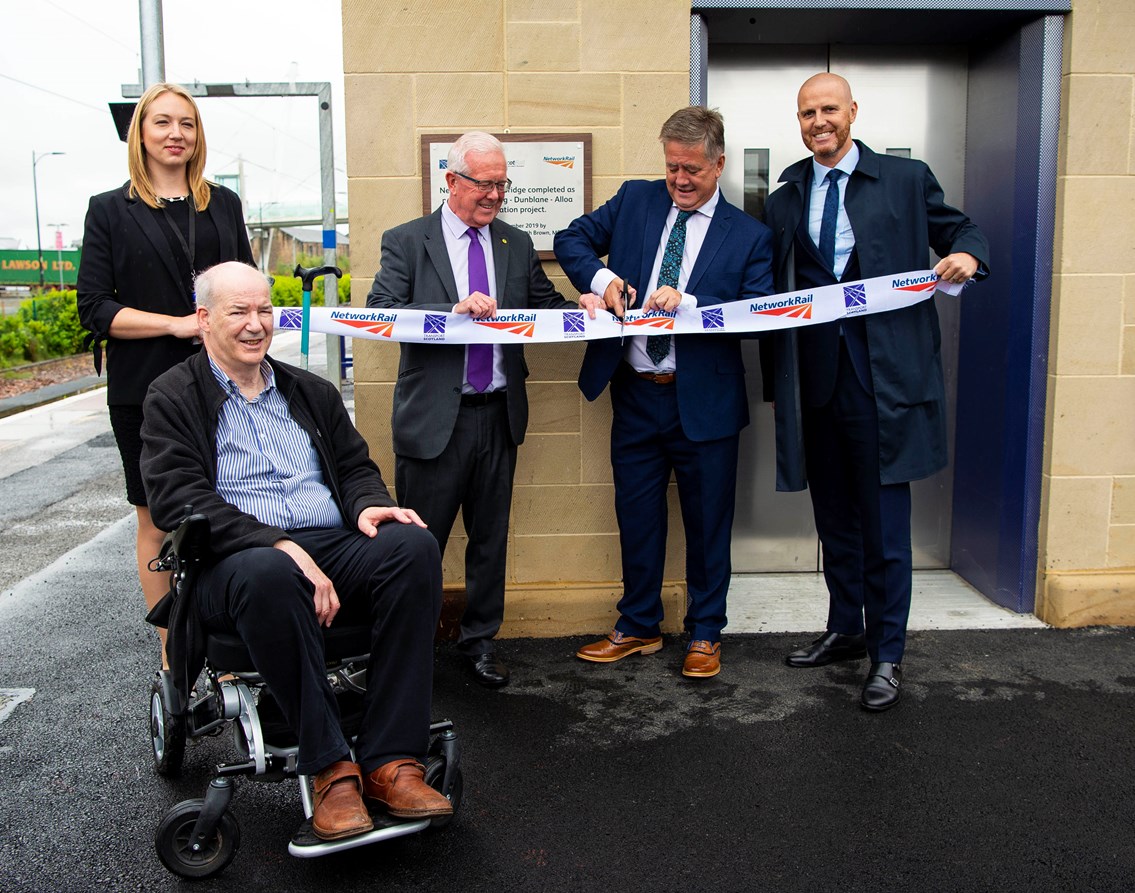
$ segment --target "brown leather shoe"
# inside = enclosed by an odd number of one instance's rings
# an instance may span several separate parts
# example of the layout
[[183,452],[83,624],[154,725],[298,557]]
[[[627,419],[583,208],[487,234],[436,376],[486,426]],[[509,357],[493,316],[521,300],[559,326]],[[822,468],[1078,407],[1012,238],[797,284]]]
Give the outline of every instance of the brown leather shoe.
[[373,823],[361,797],[362,773],[358,765],[349,761],[341,761],[332,764],[316,775],[313,781],[314,797],[314,809],[312,819],[312,830],[321,840],[333,840],[358,834],[372,830]]
[[614,629],[605,638],[582,647],[575,653],[578,658],[593,662],[614,662],[635,653],[650,654],[659,651],[662,647],[662,640],[661,636],[650,638],[628,636]]
[[696,640],[690,642],[684,661],[682,672],[685,677],[702,678],[716,676],[721,670],[720,658],[721,650],[721,642],[711,643],[706,640]]
[[406,818],[421,818],[453,814],[453,806],[446,797],[424,782],[424,767],[415,759],[400,759],[386,763],[367,775],[364,781],[364,791],[366,796],[381,802],[392,816]]

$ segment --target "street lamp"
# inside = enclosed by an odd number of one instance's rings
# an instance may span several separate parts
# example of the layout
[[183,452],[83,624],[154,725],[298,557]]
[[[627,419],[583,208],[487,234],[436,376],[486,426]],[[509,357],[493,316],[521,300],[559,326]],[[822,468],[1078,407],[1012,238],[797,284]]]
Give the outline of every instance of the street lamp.
[[53,155],[62,155],[66,153],[59,151],[48,152],[37,154],[33,149],[33,191],[35,202],[35,212],[37,232],[37,251],[39,271],[39,283],[41,293],[45,288],[39,214],[38,201],[38,191],[36,173],[36,167],[39,161],[46,157]]

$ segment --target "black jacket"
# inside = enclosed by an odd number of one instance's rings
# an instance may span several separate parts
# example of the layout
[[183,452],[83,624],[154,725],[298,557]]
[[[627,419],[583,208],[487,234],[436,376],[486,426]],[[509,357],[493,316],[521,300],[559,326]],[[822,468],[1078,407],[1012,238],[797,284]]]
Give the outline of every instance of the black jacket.
[[[846,188],[845,207],[855,235],[855,249],[862,279],[867,279],[929,267],[928,248],[943,257],[952,252],[968,252],[980,263],[977,280],[988,276],[989,246],[982,232],[963,212],[945,203],[942,189],[925,162],[877,154],[857,140],[861,156]],[[885,485],[927,477],[946,465],[946,398],[942,371],[938,316],[932,299],[905,308],[864,317],[879,424],[879,478]],[[790,329],[776,333],[776,352],[777,490],[800,490],[805,484],[797,367],[798,334]],[[809,157],[786,168],[779,180],[784,184],[769,196],[764,211],[765,222],[773,231],[777,292],[795,291],[792,242],[806,206],[813,159]]]
[[[167,370],[198,351],[191,341],[170,336],[140,339],[107,338],[111,322],[123,307],[180,317],[194,312],[193,295],[186,293],[172,247],[150,208],[138,198],[128,198],[128,185],[91,197],[85,223],[83,248],[77,282],[78,310],[82,326],[99,338],[107,339],[108,404],[115,405],[142,405],[151,382]],[[210,184],[211,198],[206,213],[218,232],[220,261],[253,261],[239,197],[227,188]]]
[[[214,560],[251,547],[268,547],[289,536],[285,530],[265,524],[224,500],[216,491],[216,433],[219,411],[227,396],[214,375],[204,350],[160,376],[151,386],[144,407],[142,470],[152,517],[158,529],[173,530],[182,519],[186,506],[208,518],[210,526],[209,547]],[[338,391],[328,382],[306,371],[269,359],[275,374],[277,388],[287,400],[290,414],[310,437],[318,455],[325,482],[335,498],[346,524],[353,527],[364,507],[395,505],[375,464],[369,458],[367,444],[351,422]],[[193,605],[185,598],[174,602],[168,622],[167,653],[180,703],[173,707],[180,714],[204,661],[204,635]]]
[[[160,530],[172,530],[181,519],[186,505],[209,518],[211,551],[219,558],[251,547],[268,546],[288,536],[286,531],[260,522],[223,499],[216,491],[216,433],[219,411],[227,396],[215,378],[205,350],[160,376],[151,387],[144,405],[143,444],[141,468],[153,521]],[[330,383],[309,372],[269,359],[276,376],[276,386],[288,402],[290,414],[309,435],[320,460],[325,482],[336,501],[347,525],[353,528],[361,511],[368,506],[395,506],[375,463],[369,457],[367,443],[354,427],[338,393]]]

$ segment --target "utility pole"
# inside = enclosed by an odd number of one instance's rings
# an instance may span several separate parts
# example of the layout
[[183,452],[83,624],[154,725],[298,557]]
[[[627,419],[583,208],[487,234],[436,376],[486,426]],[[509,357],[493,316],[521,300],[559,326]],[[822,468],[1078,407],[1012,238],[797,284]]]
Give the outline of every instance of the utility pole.
[[154,84],[165,82],[164,57],[164,38],[162,0],[139,0],[140,42],[142,66],[142,83],[143,91]]

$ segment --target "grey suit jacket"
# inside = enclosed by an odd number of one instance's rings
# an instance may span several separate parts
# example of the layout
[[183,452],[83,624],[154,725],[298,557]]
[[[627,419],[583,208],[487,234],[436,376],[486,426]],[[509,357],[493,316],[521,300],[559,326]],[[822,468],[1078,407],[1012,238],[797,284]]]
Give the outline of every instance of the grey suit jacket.
[[[419,344],[403,343],[393,402],[392,429],[395,454],[420,459],[432,459],[441,454],[451,437],[459,410],[464,371],[465,347],[458,345]],[[381,266],[368,295],[367,307],[406,308],[447,312],[468,295],[458,293],[444,238],[440,210],[386,231],[382,239]],[[490,226],[499,309],[576,307],[558,293],[543,271],[530,235],[497,219]],[[511,437],[516,444],[523,442],[529,414],[524,380],[529,375],[521,345],[502,346],[507,384],[507,405]]]

